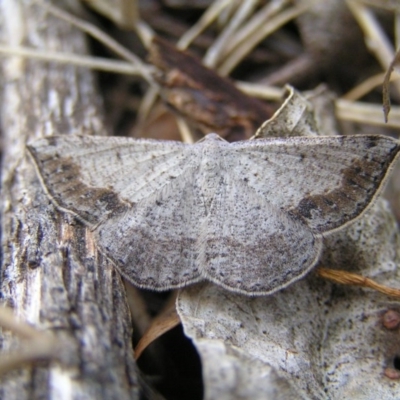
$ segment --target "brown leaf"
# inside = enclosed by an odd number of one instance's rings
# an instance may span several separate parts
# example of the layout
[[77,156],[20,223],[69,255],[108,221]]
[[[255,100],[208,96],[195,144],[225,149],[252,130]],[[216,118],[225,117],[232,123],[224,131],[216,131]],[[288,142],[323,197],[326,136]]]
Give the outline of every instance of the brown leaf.
[[388,122],[388,115],[390,111],[391,106],[390,97],[390,81],[391,75],[397,62],[399,62],[400,60],[400,48],[396,53],[394,58],[389,67],[386,73],[384,78],[382,90],[383,104],[383,108],[385,120],[385,122]]
[[271,116],[271,109],[265,104],[260,101],[245,94],[236,88],[232,82],[220,76],[214,71],[203,66],[200,61],[190,54],[177,50],[174,46],[155,36],[150,49],[150,61],[162,71],[156,78],[162,87],[162,96],[168,105],[177,113],[182,116],[204,134],[214,132],[230,141],[242,140],[250,138],[261,124]]

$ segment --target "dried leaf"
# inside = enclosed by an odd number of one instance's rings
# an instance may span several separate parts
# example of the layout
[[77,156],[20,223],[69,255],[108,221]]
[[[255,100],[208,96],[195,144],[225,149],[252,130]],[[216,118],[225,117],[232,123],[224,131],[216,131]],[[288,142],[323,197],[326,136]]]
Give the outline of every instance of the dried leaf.
[[[400,352],[400,338],[397,330],[389,330],[382,324],[382,317],[389,309],[400,310],[399,304],[375,292],[347,287],[339,287],[309,274],[306,278],[271,296],[252,298],[236,295],[209,284],[196,285],[180,292],[177,308],[186,333],[193,341],[202,359],[206,399],[239,399],[246,398],[267,399],[275,399],[273,392],[281,394],[282,398],[305,399],[345,399],[353,398],[369,400],[373,398],[398,399],[400,384],[383,376],[386,368],[396,369],[394,363]],[[396,266],[400,262],[399,255],[393,250],[400,247],[400,239],[396,223],[385,201],[381,200],[360,220],[345,230],[330,235],[326,240],[322,260],[322,264],[340,268],[348,267],[351,271],[373,276],[381,282],[393,286],[400,280],[400,274]],[[253,390],[254,380],[247,380],[249,376],[262,377],[263,381],[258,383],[256,396]]]
[[175,295],[172,300],[164,310],[155,318],[153,320],[151,324],[138,343],[135,349],[135,358],[138,359],[141,355],[144,350],[154,341],[162,335],[175,327],[180,324],[180,319],[176,311],[175,302]]
[[[400,306],[381,294],[365,289],[338,286],[311,275],[268,297],[252,298],[236,295],[210,284],[199,284],[181,291],[177,300],[177,307],[185,332],[193,341],[201,356],[206,399],[240,399],[244,398],[265,399],[333,399],[354,398],[368,400],[372,398],[397,399],[399,387],[396,361],[400,353],[400,339],[396,322],[392,324],[383,318],[390,311],[399,312]],[[355,223],[344,229],[324,236],[324,247],[320,261],[322,265],[372,277],[383,285],[398,286],[400,272],[397,268],[400,256],[396,250],[400,245],[400,236],[395,219],[384,200],[379,200]],[[284,106],[276,113],[283,118],[291,108],[298,108],[300,123],[287,133],[308,134],[314,132],[315,122],[319,117],[311,115],[312,107],[300,94],[292,91],[286,102],[287,111]],[[302,118],[310,122],[310,126],[301,123]]]
[[163,72],[156,77],[162,88],[162,96],[169,106],[198,128],[204,134],[216,132],[229,141],[241,140],[250,138],[261,124],[270,117],[272,113],[270,108],[259,100],[246,95],[235,87],[229,80],[220,76],[215,72],[203,66],[200,61],[188,53],[177,50],[174,46],[159,38],[155,37],[150,50],[150,61]]
[[384,114],[385,122],[388,122],[388,117],[390,110],[391,106],[390,97],[390,78],[395,66],[400,60],[400,49],[398,49],[395,56],[390,65],[386,73],[384,78],[382,90],[383,104],[383,110]]

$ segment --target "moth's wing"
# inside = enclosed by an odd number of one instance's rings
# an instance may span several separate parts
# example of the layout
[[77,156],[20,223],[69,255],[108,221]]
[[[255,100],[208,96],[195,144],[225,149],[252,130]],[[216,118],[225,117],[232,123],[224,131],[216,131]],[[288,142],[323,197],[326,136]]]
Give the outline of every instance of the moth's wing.
[[261,139],[244,142],[239,142],[231,144],[230,170],[234,170],[244,183],[265,199],[271,205],[306,223],[314,233],[321,233],[337,229],[360,215],[371,203],[383,184],[389,169],[400,149],[399,143],[392,138],[376,135],[351,136],[301,137]]
[[168,185],[137,203],[135,207],[107,220],[95,230],[96,242],[105,254],[112,260],[123,276],[140,287],[156,290],[179,288],[204,278],[198,268],[198,238],[202,220],[205,216],[205,208],[200,195],[200,189],[197,185],[198,168],[188,168],[180,176]]
[[114,213],[120,213],[163,187],[179,177],[192,162],[196,162],[196,158],[191,152],[189,146],[179,142],[162,141],[116,137],[70,136],[65,135],[42,138],[28,145],[28,149],[33,158],[43,185],[51,198],[59,207],[76,215],[89,225],[93,226],[104,220]]
[[142,140],[113,137],[60,136],[41,139],[28,146],[34,160],[45,189],[59,207],[75,214],[93,229],[98,247],[107,255],[126,278],[139,286],[151,289],[166,289],[179,287],[200,280],[200,275],[196,265],[197,250],[196,239],[198,235],[197,231],[204,209],[199,202],[198,189],[193,177],[198,169],[198,157],[192,146],[177,142]]
[[228,174],[224,171],[210,209],[208,216],[203,225],[202,247],[199,258],[199,263],[206,276],[211,280],[230,290],[250,295],[270,294],[286,286],[304,276],[316,263],[320,255],[322,238],[315,236],[303,221],[291,218],[286,212],[269,203],[254,190],[250,188],[236,174]]

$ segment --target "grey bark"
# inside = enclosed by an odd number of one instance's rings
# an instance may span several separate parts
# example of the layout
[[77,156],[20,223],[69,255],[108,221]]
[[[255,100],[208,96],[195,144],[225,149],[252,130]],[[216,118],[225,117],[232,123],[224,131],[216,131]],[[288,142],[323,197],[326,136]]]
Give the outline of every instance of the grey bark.
[[[139,398],[140,390],[131,344],[131,329],[130,316],[122,281],[109,262],[96,251],[90,232],[77,221],[57,211],[49,201],[40,186],[32,164],[25,151],[25,144],[38,136],[54,134],[105,134],[101,112],[101,104],[91,72],[82,68],[14,57],[1,59],[2,72],[1,123],[3,152],[2,169],[1,227],[2,237],[1,302],[12,307],[17,315],[39,329],[53,331],[59,340],[59,352],[53,360],[13,371],[0,378],[0,399],[48,398],[53,399],[127,399]],[[64,22],[50,16],[40,7],[27,0],[0,0],[0,29],[1,41],[10,45],[22,45],[77,54],[87,52],[84,35]],[[0,345],[3,352],[18,348],[18,341],[11,334],[0,332]]]

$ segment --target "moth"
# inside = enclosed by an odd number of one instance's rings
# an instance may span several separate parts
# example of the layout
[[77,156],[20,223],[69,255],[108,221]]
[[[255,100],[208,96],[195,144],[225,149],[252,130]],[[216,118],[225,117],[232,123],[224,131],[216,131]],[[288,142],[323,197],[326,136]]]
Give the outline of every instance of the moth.
[[323,236],[343,227],[361,215],[377,196],[400,149],[397,140],[378,135],[287,137],[273,137],[230,143],[215,134],[210,134],[193,145],[178,142],[116,137],[72,136],[56,136],[39,139],[28,146],[43,188],[57,207],[76,216],[93,232],[99,250],[109,258],[121,274],[130,282],[142,288],[161,290],[179,288],[203,280],[209,280],[229,290],[248,295],[264,295],[276,292],[307,274],[317,263],[321,252]]

